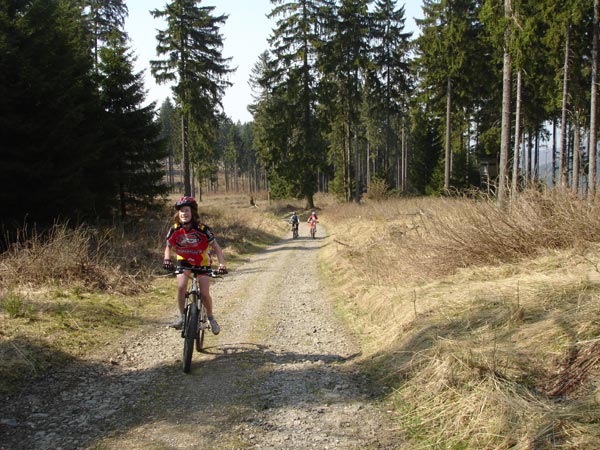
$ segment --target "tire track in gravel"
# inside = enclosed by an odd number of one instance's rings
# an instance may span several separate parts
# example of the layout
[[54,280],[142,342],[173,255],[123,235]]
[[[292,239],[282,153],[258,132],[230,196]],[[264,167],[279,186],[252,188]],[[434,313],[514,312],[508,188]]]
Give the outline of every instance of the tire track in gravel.
[[194,353],[190,375],[181,371],[182,340],[179,333],[160,326],[148,335],[139,336],[119,351],[119,365],[91,363],[86,377],[58,382],[57,395],[24,412],[12,431],[26,431],[27,439],[13,439],[11,448],[192,449],[282,448],[291,449],[319,448],[352,449],[400,447],[397,437],[390,430],[392,424],[374,401],[366,378],[352,366],[359,348],[338,321],[319,281],[317,255],[320,248],[329,242],[322,226],[316,240],[308,238],[308,227],[302,223],[300,239],[285,239],[256,255],[225,278],[216,282],[212,289],[216,313],[222,328],[220,336],[207,336],[205,353]]

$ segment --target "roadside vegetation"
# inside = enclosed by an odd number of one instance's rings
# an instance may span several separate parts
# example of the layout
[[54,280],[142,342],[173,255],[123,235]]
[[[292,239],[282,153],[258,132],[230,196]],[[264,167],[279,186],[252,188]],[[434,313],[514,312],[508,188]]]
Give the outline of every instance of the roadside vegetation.
[[323,266],[346,319],[353,325],[363,344],[362,365],[382,384],[390,388],[389,400],[394,406],[399,428],[406,431],[407,448],[477,449],[482,448],[561,448],[600,449],[600,400],[597,387],[600,378],[600,208],[567,194],[526,192],[514,198],[507,215],[497,209],[492,198],[422,198],[365,202],[360,205],[331,205],[319,216],[332,236],[324,252]]
[[[103,350],[109,351],[123,334],[147,326],[155,326],[174,305],[173,279],[166,277],[161,265],[164,242],[172,210],[166,207],[161,213],[135,220],[123,227],[99,229],[84,225],[74,227],[67,223],[58,223],[45,232],[23,229],[19,239],[0,255],[0,393],[9,393],[52,370],[58,370],[66,364],[75,364],[87,358],[101,357]],[[246,197],[238,196],[207,197],[200,205],[201,219],[214,229],[224,249],[229,265],[233,265],[279,238],[285,229],[284,222],[263,208],[250,208]]]

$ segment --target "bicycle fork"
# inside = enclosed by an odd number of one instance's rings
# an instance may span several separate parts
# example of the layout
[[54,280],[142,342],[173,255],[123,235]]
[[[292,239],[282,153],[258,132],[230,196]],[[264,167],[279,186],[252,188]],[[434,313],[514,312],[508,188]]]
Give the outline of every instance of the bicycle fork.
[[[199,294],[196,294],[198,301],[198,309],[199,313],[198,318],[198,331],[211,329],[207,317],[206,313],[204,313],[205,309]],[[181,337],[185,338],[189,320],[188,311],[191,304],[193,303],[189,301],[189,296],[195,293],[192,289],[192,291],[186,292],[185,300],[184,315],[185,319],[182,328]]]

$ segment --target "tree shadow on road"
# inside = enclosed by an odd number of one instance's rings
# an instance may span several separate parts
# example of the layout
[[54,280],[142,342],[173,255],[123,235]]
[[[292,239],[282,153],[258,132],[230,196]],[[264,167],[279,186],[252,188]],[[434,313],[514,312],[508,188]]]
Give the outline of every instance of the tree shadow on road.
[[[163,426],[196,427],[202,419],[204,433],[218,433],[223,424],[248,419],[257,411],[274,410],[290,406],[308,408],[342,402],[369,395],[364,378],[351,368],[351,362],[360,355],[309,354],[278,350],[259,344],[242,342],[209,347],[202,353],[194,353],[191,372],[184,375],[180,359],[144,370],[133,370],[106,362],[78,362],[37,379],[19,393],[3,396],[0,408],[0,449],[71,448],[95,448],[99,442],[159,423]],[[40,347],[39,351],[52,351]],[[149,345],[145,351],[152,352]]]

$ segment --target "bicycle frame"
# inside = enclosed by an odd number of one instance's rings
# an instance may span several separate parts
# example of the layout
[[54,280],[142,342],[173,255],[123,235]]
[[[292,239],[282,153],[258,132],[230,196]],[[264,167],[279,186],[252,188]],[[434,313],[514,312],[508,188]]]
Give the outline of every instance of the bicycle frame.
[[313,239],[314,238],[315,238],[316,233],[317,229],[316,224],[319,222],[317,221],[311,221],[310,223],[309,221],[310,229],[310,233]]
[[192,273],[192,279],[190,288],[186,291],[184,311],[185,319],[183,325],[181,334],[184,339],[183,362],[183,369],[186,374],[190,371],[194,342],[199,353],[202,349],[205,331],[210,328],[206,309],[203,303],[198,283],[198,276],[207,275],[214,278],[218,277],[217,272],[208,267],[199,267],[197,268],[181,268],[181,270],[190,270]]
[[[202,329],[210,328],[207,319],[206,309],[203,303],[198,285],[198,273],[193,273],[191,278],[192,278],[190,289],[186,291],[185,298],[185,302],[184,311],[185,313],[192,303],[195,303],[198,308],[200,313],[199,316],[199,325],[203,325]],[[185,322],[182,331],[182,337],[185,337]]]

